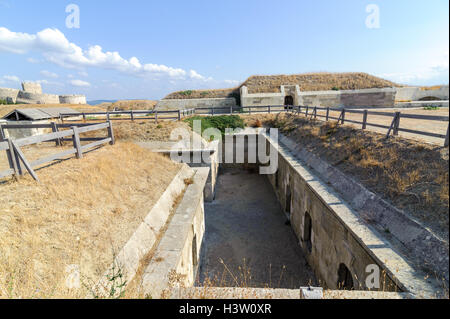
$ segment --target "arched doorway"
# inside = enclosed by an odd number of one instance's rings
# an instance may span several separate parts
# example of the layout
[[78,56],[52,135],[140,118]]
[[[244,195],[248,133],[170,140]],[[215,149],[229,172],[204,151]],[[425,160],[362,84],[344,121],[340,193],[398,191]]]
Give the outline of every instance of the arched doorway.
[[347,268],[345,264],[341,263],[339,266],[338,273],[338,284],[337,282],[338,289],[343,290],[352,290],[354,287],[352,275],[348,268]]
[[290,95],[286,96],[285,95],[285,99],[284,104],[286,109],[292,109],[292,107],[294,104],[294,100],[292,96]]
[[310,216],[308,212],[306,212],[304,218],[304,219],[303,240],[309,253],[311,253],[312,249],[312,243],[311,239],[312,235],[312,221]]

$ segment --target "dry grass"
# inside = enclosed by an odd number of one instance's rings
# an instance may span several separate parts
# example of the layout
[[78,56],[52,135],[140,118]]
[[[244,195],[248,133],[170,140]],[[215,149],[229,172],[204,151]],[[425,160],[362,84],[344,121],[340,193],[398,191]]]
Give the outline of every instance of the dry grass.
[[3,195],[0,199],[0,247],[0,297],[27,298],[85,297],[86,289],[70,290],[65,285],[67,265],[79,265],[83,283],[95,282],[113,261],[113,251],[118,252],[140,223],[177,173],[180,167],[166,158],[130,143],[119,143],[114,146],[107,146],[87,155],[81,160],[72,159],[44,169],[38,172],[42,184],[37,184],[28,176],[17,182],[12,180],[0,186]]
[[118,110],[153,110],[157,103],[157,101],[149,100],[121,100],[113,103],[107,103],[109,102],[102,103],[98,105],[97,106],[105,109],[109,111]]
[[153,121],[137,121],[133,122],[129,121],[118,121],[113,123],[114,132],[116,139],[121,140],[148,141],[169,141],[170,135],[173,130],[177,128],[184,128],[191,132],[191,130],[188,124],[182,121],[181,122],[175,121],[160,121],[158,124]]
[[341,90],[347,90],[371,88],[398,87],[403,86],[365,73],[336,73],[318,72],[316,73],[311,73],[287,75],[258,75],[250,77],[236,88],[213,90],[204,90],[182,91],[174,92],[166,96],[165,99],[210,98],[236,97],[239,101],[239,89],[244,85],[248,87],[249,93],[263,93],[280,92],[280,85],[299,85],[301,91],[311,91],[330,90],[337,87]]
[[[389,201],[396,207],[405,211],[421,221],[448,240],[449,214],[449,158],[448,149],[398,137],[386,140],[384,135],[373,132],[360,130],[349,126],[337,126],[335,122],[323,122],[307,120],[303,117],[290,114],[279,114],[277,115],[262,115],[256,116],[262,120],[264,125],[279,128],[281,132],[291,137],[308,150],[357,180],[371,190]],[[249,124],[255,122],[255,116],[243,116]]]

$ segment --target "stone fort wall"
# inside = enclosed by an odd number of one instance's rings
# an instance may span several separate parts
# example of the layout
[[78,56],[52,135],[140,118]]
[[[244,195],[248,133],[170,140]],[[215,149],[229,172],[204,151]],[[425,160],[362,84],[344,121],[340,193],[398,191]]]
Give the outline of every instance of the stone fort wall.
[[48,94],[42,93],[42,88],[39,83],[29,82],[23,82],[22,85],[22,90],[15,89],[9,88],[0,88],[0,99],[6,101],[10,103],[29,104],[87,104],[86,97],[83,95],[62,95]]

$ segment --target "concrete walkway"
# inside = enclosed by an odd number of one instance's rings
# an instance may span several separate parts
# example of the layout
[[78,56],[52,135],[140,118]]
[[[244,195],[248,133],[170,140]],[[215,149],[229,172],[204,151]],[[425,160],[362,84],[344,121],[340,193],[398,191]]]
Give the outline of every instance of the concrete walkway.
[[[317,285],[313,272],[307,263],[297,239],[290,226],[285,224],[286,220],[270,184],[265,176],[238,169],[222,169],[216,188],[216,198],[214,202],[205,204],[205,216],[206,230],[203,245],[197,285],[236,287],[262,287],[295,289],[307,285]],[[207,277],[212,282],[208,283]]]

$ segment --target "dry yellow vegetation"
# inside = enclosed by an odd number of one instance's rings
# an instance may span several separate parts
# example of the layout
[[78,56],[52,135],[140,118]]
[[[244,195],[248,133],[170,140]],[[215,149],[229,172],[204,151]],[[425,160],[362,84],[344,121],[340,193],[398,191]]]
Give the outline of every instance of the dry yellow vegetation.
[[[114,254],[120,250],[147,214],[180,169],[180,165],[172,162],[169,158],[153,153],[134,144],[120,142],[113,146],[107,146],[88,154],[81,160],[71,159],[38,171],[42,183],[38,184],[28,176],[17,181],[11,180],[0,185],[2,196],[0,200],[0,290],[0,298],[62,298],[85,297],[87,290],[112,263]],[[69,290],[66,285],[67,271],[79,267],[82,285],[80,289]]]
[[171,93],[164,98],[167,99],[207,98],[213,98],[234,97],[238,99],[240,95],[239,90],[243,85],[247,86],[250,93],[261,93],[280,92],[280,85],[299,85],[301,91],[310,91],[331,90],[335,88],[342,90],[393,87],[398,87],[403,86],[387,80],[364,73],[335,73],[320,72],[316,73],[312,73],[285,75],[256,75],[250,77],[237,87],[228,89],[206,90],[180,91]]
[[109,103],[105,102],[98,105],[96,106],[107,110],[109,111],[120,110],[128,111],[126,110],[153,110],[157,103],[157,101],[149,100],[121,100],[113,103]]

